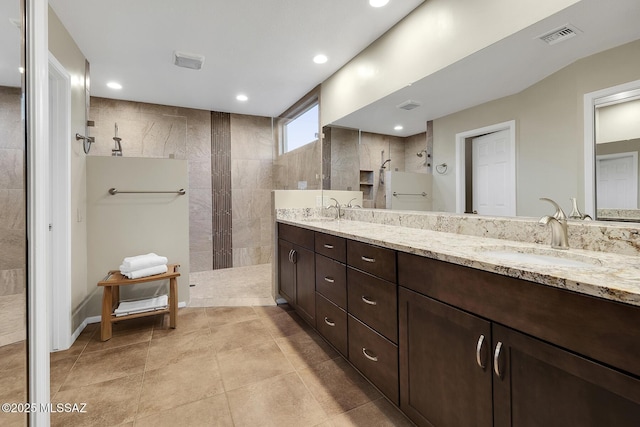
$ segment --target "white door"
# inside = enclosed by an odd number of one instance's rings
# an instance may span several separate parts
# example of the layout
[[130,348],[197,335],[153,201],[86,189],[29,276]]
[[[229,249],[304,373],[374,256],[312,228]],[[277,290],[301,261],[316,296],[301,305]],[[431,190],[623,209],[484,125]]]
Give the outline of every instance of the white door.
[[597,156],[596,159],[596,172],[597,204],[598,209],[638,209],[637,199],[638,187],[638,163],[637,152],[629,152],[627,153],[621,153]]
[[511,175],[512,165],[510,134],[509,130],[504,130],[473,138],[472,143],[472,188],[473,210],[482,215],[501,216],[515,216],[515,202],[512,198],[512,189],[515,184]]

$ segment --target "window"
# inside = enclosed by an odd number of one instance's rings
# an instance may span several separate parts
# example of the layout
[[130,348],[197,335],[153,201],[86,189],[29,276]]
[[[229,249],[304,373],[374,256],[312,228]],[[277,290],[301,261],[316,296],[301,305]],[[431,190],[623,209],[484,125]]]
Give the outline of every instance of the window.
[[308,144],[314,142],[318,139],[319,119],[319,107],[317,102],[300,114],[286,122],[283,127],[283,153],[289,152]]

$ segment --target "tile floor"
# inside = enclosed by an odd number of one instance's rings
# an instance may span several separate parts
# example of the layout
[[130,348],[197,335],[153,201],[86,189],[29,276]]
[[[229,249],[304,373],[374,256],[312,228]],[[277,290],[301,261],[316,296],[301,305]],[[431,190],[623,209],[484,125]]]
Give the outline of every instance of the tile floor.
[[266,264],[190,273],[190,307],[241,306],[263,306],[276,305],[272,296],[272,264]]
[[167,316],[157,316],[114,324],[113,338],[106,342],[99,341],[99,324],[89,325],[69,350],[51,354],[51,396],[54,403],[87,403],[87,414],[54,413],[51,418],[52,426],[177,426],[368,426],[408,426],[413,425],[386,400],[287,306],[245,307],[187,307],[179,310],[177,329],[167,329]]

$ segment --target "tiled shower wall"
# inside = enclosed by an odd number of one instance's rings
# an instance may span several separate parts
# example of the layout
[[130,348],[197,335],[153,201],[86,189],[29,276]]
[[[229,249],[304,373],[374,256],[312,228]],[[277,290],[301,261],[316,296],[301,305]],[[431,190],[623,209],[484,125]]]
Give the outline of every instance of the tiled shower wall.
[[[213,270],[214,253],[214,209],[224,209],[224,206],[215,206],[212,185],[213,165],[217,164],[212,151],[212,134],[215,132],[210,111],[183,108],[101,98],[91,98],[91,109],[90,120],[95,120],[95,127],[90,129],[90,134],[97,139],[89,155],[110,155],[114,144],[114,123],[118,125],[124,156],[149,157],[173,157],[188,160],[189,170],[189,188],[190,272]],[[274,147],[270,118],[220,113],[212,113],[228,117],[230,142],[225,150],[230,150],[231,160],[232,221],[231,225],[233,267],[266,263],[271,261],[270,235],[272,227],[270,203],[270,192],[273,188],[272,169]]]
[[19,88],[0,87],[0,168],[4,171],[0,175],[0,347],[18,341],[25,339],[25,232],[24,143],[23,131],[21,121],[21,92]]

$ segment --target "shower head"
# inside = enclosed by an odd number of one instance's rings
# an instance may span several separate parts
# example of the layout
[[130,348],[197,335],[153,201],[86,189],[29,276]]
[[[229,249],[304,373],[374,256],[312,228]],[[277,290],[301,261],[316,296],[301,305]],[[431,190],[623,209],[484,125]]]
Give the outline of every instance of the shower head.
[[390,157],[389,159],[385,160],[382,164],[380,168],[380,169],[384,169],[386,164],[391,161]]

